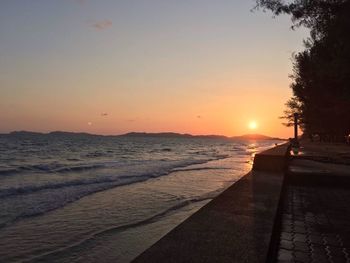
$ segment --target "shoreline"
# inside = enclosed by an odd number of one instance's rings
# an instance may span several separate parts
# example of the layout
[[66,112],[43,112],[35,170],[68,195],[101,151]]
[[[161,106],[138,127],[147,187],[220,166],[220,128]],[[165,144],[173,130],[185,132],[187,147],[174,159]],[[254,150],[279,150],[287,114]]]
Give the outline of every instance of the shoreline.
[[[32,245],[26,242],[26,237],[16,243],[10,244],[5,242],[10,236],[19,235],[15,233],[31,232],[35,227],[39,240],[44,235],[48,243],[65,242],[63,238],[57,239],[50,226],[58,224],[56,230],[70,228],[69,232],[64,237],[77,236],[73,233],[81,228],[78,223],[68,218],[76,219],[74,215],[84,206],[84,221],[93,223],[103,221],[100,229],[91,228],[94,232],[86,237],[80,238],[74,244],[64,245],[58,249],[53,249],[44,254],[33,254],[33,258],[47,262],[69,262],[70,257],[75,258],[75,253],[82,253],[81,258],[86,258],[87,262],[97,255],[102,258],[119,262],[129,262],[164,235],[187,218],[201,207],[207,203],[208,198],[212,199],[235,181],[239,179],[246,169],[250,167],[244,160],[248,160],[248,156],[232,157],[189,166],[194,169],[175,170],[168,176],[163,176],[132,185],[127,185],[99,192],[83,198],[60,209],[55,210],[39,217],[25,219],[5,229],[1,236],[5,245],[0,252],[0,258],[5,257],[8,262],[12,262],[4,247],[13,247],[18,246],[30,249]],[[237,167],[234,163],[240,159],[242,168],[236,170],[221,168],[228,166]],[[122,216],[124,210],[129,208],[134,211],[133,215],[118,219]],[[141,216],[135,217],[142,212],[141,207],[151,219],[145,221]],[[110,228],[109,231],[103,231],[108,224],[113,227],[117,223],[117,219],[123,227]],[[172,199],[165,203],[156,201],[164,195]],[[152,194],[152,201],[142,205],[144,198]],[[67,222],[57,222],[57,218],[67,218]],[[100,209],[101,204],[110,208],[106,211]],[[213,167],[207,170],[197,169],[201,167]],[[158,217],[153,218],[155,212],[161,213]],[[185,204],[180,200],[174,196],[184,198]],[[132,223],[141,221],[144,223],[135,225]],[[113,218],[105,215],[106,213],[113,214]],[[133,227],[124,228],[128,224]],[[40,230],[35,226],[40,224]],[[187,186],[180,183],[187,182]],[[116,202],[112,200],[121,200],[121,202]],[[197,188],[201,191],[192,191]],[[167,211],[169,206],[174,207]],[[18,257],[23,256],[17,252]],[[217,172],[212,170],[218,168]],[[217,193],[213,192],[220,189]],[[44,233],[52,233],[47,235]]]
[[[259,171],[255,168],[232,185],[222,193],[200,209],[137,257],[132,262],[136,263],[141,262],[261,262],[261,257],[272,253],[270,249],[270,243],[274,236],[273,231],[277,212],[279,209],[284,177],[284,171]],[[263,156],[266,151],[271,157],[271,151],[284,157],[288,151],[284,143],[254,156]],[[285,158],[281,159],[285,163]]]
[[312,143],[305,141],[301,141],[300,151],[293,154],[288,158],[290,148],[288,147],[283,151],[268,150],[257,155],[258,162],[254,163],[254,169],[178,226],[135,259],[133,263],[152,262],[262,262],[350,262],[350,225],[348,221],[350,214],[350,150],[349,146],[343,145]]
[[[59,209],[54,210],[36,217],[32,217],[19,220],[3,229],[1,235],[1,246],[0,257],[9,262],[15,259],[34,259],[49,262],[68,262],[76,260],[83,260],[87,262],[94,262],[96,258],[107,261],[129,262],[187,218],[234,183],[251,170],[252,157],[256,151],[261,151],[274,146],[271,142],[259,143],[248,142],[243,144],[218,144],[221,148],[213,153],[223,155],[227,152],[230,157],[201,164],[196,164],[180,169],[176,169],[168,176],[162,176],[140,183],[122,186],[88,195]],[[28,193],[23,194],[9,200],[16,204],[17,199],[24,209],[26,204],[21,202],[21,198],[51,194],[53,190]],[[49,173],[41,173],[42,177],[49,176]],[[76,188],[72,187],[67,189],[74,192]],[[9,180],[13,177],[4,177],[3,180]],[[170,153],[161,151],[162,156]],[[30,180],[31,173],[25,179]],[[8,206],[14,210],[17,206]],[[206,144],[205,149],[211,149]],[[86,175],[84,171],[79,176]],[[152,215],[159,215],[155,219]],[[41,251],[36,250],[39,246]]]

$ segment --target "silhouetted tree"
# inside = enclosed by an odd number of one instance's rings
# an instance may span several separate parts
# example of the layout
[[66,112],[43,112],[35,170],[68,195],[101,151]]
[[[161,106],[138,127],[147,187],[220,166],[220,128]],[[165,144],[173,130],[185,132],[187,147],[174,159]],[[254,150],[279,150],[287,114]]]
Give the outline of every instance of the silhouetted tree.
[[293,96],[286,104],[287,108],[283,118],[287,120],[287,125],[291,125],[293,112],[299,113],[301,127],[305,134],[319,134],[324,140],[342,140],[350,131],[350,0],[296,0],[287,2],[280,0],[257,0],[257,8],[270,9],[276,16],[283,13],[291,15],[293,23],[292,27],[304,26],[310,29],[310,37],[304,41],[305,50],[294,56],[293,73],[290,77],[294,80],[291,85]]

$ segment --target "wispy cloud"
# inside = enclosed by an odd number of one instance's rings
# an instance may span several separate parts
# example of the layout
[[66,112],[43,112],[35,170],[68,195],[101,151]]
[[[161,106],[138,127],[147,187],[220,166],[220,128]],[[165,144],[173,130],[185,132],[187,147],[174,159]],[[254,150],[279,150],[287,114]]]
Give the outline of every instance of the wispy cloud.
[[91,26],[97,30],[104,30],[112,26],[112,21],[111,21],[107,19],[108,20],[103,20],[92,23],[92,25]]

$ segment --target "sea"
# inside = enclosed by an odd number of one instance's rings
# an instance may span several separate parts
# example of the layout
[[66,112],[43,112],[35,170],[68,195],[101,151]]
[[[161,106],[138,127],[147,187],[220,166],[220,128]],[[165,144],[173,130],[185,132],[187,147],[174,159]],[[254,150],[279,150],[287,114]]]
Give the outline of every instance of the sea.
[[131,137],[125,136],[95,136],[63,133],[49,135],[27,134],[0,135],[0,262],[129,262],[171,230],[231,185],[237,181],[251,169],[253,157],[258,152],[273,146],[282,141],[266,140],[255,141],[212,138],[152,137],[148,136]]

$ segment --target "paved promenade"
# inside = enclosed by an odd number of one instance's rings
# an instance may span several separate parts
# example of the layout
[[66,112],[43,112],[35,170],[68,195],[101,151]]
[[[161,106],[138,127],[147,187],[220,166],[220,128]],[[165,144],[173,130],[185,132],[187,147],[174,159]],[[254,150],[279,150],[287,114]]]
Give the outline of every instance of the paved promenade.
[[286,190],[283,197],[282,221],[278,251],[277,262],[313,262],[317,263],[328,262],[343,262],[350,263],[350,190],[349,186],[350,176],[350,168],[349,163],[350,147],[341,145],[340,146],[309,144],[311,145],[305,145],[300,156],[295,157],[290,164],[288,176]]
[[345,189],[330,189],[321,187],[288,186],[283,208],[281,239],[279,247],[279,251],[278,262],[350,262],[350,191]]

